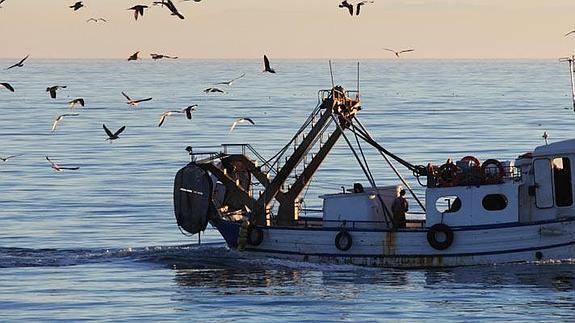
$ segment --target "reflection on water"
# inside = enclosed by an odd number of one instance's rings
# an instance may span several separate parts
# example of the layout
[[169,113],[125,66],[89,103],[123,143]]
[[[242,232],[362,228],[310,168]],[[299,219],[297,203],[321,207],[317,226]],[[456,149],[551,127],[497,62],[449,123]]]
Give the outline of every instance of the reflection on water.
[[0,268],[35,267],[60,267],[102,263],[131,262],[156,265],[174,270],[176,284],[187,287],[224,288],[247,288],[304,285],[308,284],[337,286],[354,285],[376,285],[388,287],[395,287],[416,284],[423,278],[422,284],[428,288],[442,288],[447,285],[464,285],[468,288],[502,288],[510,286],[545,288],[560,292],[575,291],[575,263],[547,264],[517,264],[490,266],[480,266],[425,270],[407,270],[298,262],[287,260],[252,256],[228,249],[223,243],[211,243],[202,245],[160,246],[118,249],[52,249],[0,248]]
[[[299,319],[349,319],[353,321],[378,318],[398,319],[411,321],[426,318],[432,313],[435,319],[476,320],[528,320],[534,317],[563,320],[575,317],[575,264],[533,264],[494,266],[484,266],[426,270],[407,270],[357,267],[345,265],[313,264],[274,259],[257,259],[246,257],[234,260],[235,255],[209,266],[198,266],[194,258],[189,262],[179,261],[173,272],[173,279],[178,289],[175,299],[183,308],[196,308],[198,304],[224,304],[236,315],[244,313],[240,306],[274,306],[265,313],[273,313],[269,320],[295,315]],[[255,300],[252,296],[267,296]]]
[[[430,289],[461,285],[467,288],[506,288],[512,286],[517,286],[549,289],[559,292],[575,291],[575,263],[553,264],[521,264],[465,267],[425,270],[408,270],[381,268],[368,268],[346,265],[314,264],[276,259],[247,257],[235,251],[221,249],[216,250],[209,247],[196,249],[194,254],[177,255],[173,258],[155,258],[153,262],[161,262],[174,269],[177,285],[188,287],[223,288],[240,288],[306,285],[353,286],[364,285],[378,285],[384,287],[395,287],[416,284],[421,280],[422,285]],[[218,257],[208,256],[218,254]]]
[[[346,319],[356,321],[386,318],[413,321],[437,311],[437,318],[463,320],[480,318],[494,320],[525,320],[534,315],[545,315],[560,320],[575,317],[575,264],[536,264],[470,267],[430,270],[406,270],[362,267],[347,265],[315,264],[278,259],[253,257],[228,249],[221,243],[199,245],[161,246],[115,249],[48,249],[0,248],[0,273],[7,279],[0,282],[0,290],[23,290],[23,294],[15,298],[13,293],[0,293],[0,312],[4,309],[1,303],[9,299],[17,305],[13,318],[29,318],[28,311],[49,306],[42,318],[48,320],[61,318],[60,313],[76,306],[78,300],[65,296],[72,292],[77,293],[77,283],[92,289],[90,294],[110,304],[120,303],[125,313],[138,313],[142,310],[140,304],[159,306],[164,312],[176,315],[187,313],[196,320],[232,319],[257,317],[263,321],[286,320],[298,321],[307,320],[327,321]],[[92,311],[88,299],[80,302],[85,317],[101,318],[109,315]],[[106,313],[116,310],[114,305],[100,305]],[[150,314],[150,318],[163,319],[167,317]],[[23,275],[31,271],[35,275]]]
[[514,264],[512,265],[484,266],[455,268],[451,269],[435,270],[426,271],[426,286],[432,288],[449,284],[465,284],[468,288],[472,285],[478,288],[501,288],[511,286],[518,286],[542,288],[546,288],[558,291],[573,291],[575,284],[575,265],[571,264]]

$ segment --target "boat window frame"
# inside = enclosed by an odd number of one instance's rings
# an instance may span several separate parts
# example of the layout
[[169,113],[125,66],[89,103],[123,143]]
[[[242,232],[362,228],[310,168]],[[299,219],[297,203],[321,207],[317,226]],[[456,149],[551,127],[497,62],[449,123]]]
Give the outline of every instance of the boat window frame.
[[[459,213],[462,209],[463,205],[463,202],[461,197],[455,194],[449,194],[451,195],[446,195],[440,196],[435,199],[434,205],[435,211],[436,211],[441,214],[455,214]],[[449,207],[446,210],[442,211],[438,208],[438,202],[442,201],[443,202],[449,199],[448,204]],[[459,203],[459,205],[455,204],[458,199]],[[451,198],[453,198],[453,202],[450,202]]]
[[[554,206],[558,208],[569,208],[573,207],[574,202],[573,193],[573,173],[571,161],[570,157],[564,155],[560,156],[555,156],[550,160],[552,169],[551,168],[553,183],[553,198]],[[570,204],[566,205],[560,205],[557,196],[557,189],[556,176],[555,178],[556,172],[556,168],[554,167],[556,159],[561,159],[563,167],[562,169],[565,169],[565,159],[569,162],[567,163],[568,167],[569,175],[564,177],[569,181],[568,185],[564,185],[570,190]]]
[[[492,193],[486,194],[482,197],[481,201],[482,209],[488,212],[497,212],[505,210],[509,205],[509,200],[506,195],[498,192],[496,193]],[[492,209],[488,209],[485,205],[485,199],[490,196],[501,196],[503,199],[505,203],[505,206],[502,208]]]

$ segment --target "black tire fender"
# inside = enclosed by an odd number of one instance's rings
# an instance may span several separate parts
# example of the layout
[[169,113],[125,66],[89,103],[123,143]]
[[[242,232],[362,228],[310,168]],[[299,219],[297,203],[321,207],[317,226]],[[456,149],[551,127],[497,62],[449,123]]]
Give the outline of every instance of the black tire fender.
[[336,235],[335,240],[335,244],[336,248],[342,251],[346,251],[350,249],[352,246],[353,242],[352,237],[350,233],[344,230],[342,230]]
[[250,245],[256,246],[260,245],[263,241],[264,236],[263,235],[263,230],[257,227],[253,226],[248,229],[247,238],[247,243]]
[[[427,239],[430,246],[437,250],[444,250],[450,247],[453,242],[454,238],[454,234],[452,229],[448,225],[441,223],[432,225],[427,234]],[[442,232],[445,236],[445,240],[441,241],[437,240],[437,234]]]

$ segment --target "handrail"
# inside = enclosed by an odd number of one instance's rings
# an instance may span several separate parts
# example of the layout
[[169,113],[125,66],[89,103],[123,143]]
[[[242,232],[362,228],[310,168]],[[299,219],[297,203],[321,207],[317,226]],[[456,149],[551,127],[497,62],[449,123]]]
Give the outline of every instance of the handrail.
[[[330,223],[334,223],[338,224],[337,226],[344,228],[355,229],[361,225],[374,224],[380,224],[388,226],[388,223],[385,221],[369,221],[355,220],[351,221],[347,220],[324,220],[321,218],[315,218],[311,217],[308,219],[302,217],[297,222],[303,222],[304,228],[306,228],[312,224],[309,223],[316,222],[320,222],[321,224]],[[424,219],[407,219],[405,223],[415,223],[422,224],[427,221]]]
[[[318,91],[318,102],[321,102],[326,99],[330,97],[332,93],[333,89],[323,89]],[[341,94],[345,94],[346,97],[352,97],[351,94],[355,94],[357,98],[359,91],[355,90],[346,90],[344,91],[346,92]]]
[[270,171],[271,172],[276,173],[276,170],[272,167],[270,165],[268,161],[260,154],[249,144],[240,144],[235,143],[231,144],[222,144],[223,152],[227,154],[228,147],[241,147],[241,153],[246,156],[246,147],[262,164],[262,166],[268,166]]

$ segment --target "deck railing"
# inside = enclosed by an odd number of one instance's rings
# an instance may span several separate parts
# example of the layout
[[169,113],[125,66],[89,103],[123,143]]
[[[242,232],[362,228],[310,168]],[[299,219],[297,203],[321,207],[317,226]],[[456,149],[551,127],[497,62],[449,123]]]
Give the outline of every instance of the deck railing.
[[[387,222],[382,220],[380,221],[364,221],[334,220],[324,220],[320,217],[302,217],[298,219],[298,225],[305,227],[303,228],[325,227],[327,223],[330,227],[337,227],[354,230],[356,229],[377,228],[383,228],[387,227]],[[423,228],[425,225],[425,220],[421,219],[407,219],[406,222],[408,228]]]
[[222,152],[225,154],[229,154],[231,150],[239,148],[242,155],[248,156],[247,152],[249,151],[261,164],[261,167],[265,167],[263,171],[267,172],[271,172],[275,173],[276,171],[262,155],[257,152],[250,144],[222,144]]

